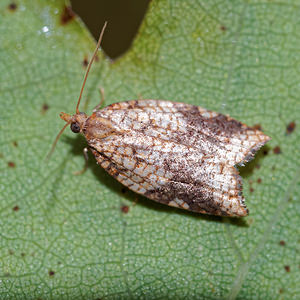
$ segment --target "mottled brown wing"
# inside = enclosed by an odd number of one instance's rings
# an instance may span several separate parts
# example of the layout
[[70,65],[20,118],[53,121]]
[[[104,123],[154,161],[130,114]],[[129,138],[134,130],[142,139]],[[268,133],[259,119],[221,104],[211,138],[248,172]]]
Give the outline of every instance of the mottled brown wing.
[[148,100],[140,100],[113,104],[95,113],[87,120],[84,131],[87,140],[99,164],[118,180],[134,191],[161,203],[203,213],[232,216],[244,216],[248,213],[241,191],[241,180],[234,166],[238,163],[248,161],[254,154],[269,138],[260,131],[249,127],[227,116],[215,113],[196,106],[168,101]]
[[[160,126],[165,127],[165,117],[168,116],[169,120],[173,124],[171,133],[177,133],[172,137],[182,143],[188,143],[202,149],[203,141],[210,140],[212,144],[221,145],[225,151],[221,153],[228,163],[228,159],[232,165],[241,164],[250,160],[259,148],[263,146],[270,138],[257,129],[248,126],[228,116],[211,111],[198,106],[182,103],[159,100],[141,100],[135,101],[121,102],[123,109],[134,109],[138,108],[143,111],[147,111],[155,115],[155,119],[161,119]],[[119,109],[119,103],[111,104],[111,109]]]

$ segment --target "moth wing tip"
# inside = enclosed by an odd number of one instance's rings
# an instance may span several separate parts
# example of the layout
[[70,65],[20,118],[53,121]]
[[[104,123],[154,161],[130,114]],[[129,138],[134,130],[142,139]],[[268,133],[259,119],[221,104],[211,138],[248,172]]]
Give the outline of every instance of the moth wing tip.
[[240,203],[240,205],[237,210],[227,212],[227,216],[230,217],[245,217],[249,215],[249,211],[247,207],[244,204]]
[[249,215],[249,209],[246,207],[241,207],[241,209],[239,211],[238,216],[241,217],[245,217]]

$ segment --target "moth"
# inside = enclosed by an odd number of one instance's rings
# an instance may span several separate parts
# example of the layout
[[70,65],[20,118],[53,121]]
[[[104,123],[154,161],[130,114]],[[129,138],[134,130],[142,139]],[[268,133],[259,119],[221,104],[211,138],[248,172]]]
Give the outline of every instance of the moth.
[[254,155],[270,138],[259,130],[248,126],[228,116],[196,106],[188,104],[162,100],[136,100],[117,103],[112,104],[102,109],[96,108],[90,117],[79,111],[79,106],[87,76],[99,48],[106,25],[103,27],[95,50],[86,72],[74,115],[61,112],[60,116],[66,123],[58,135],[52,147],[52,152],[61,134],[68,125],[74,133],[80,133],[84,135],[90,150],[96,158],[98,164],[117,180],[135,192],[155,201],[171,206],[199,213],[221,216],[240,217],[249,215],[242,193],[242,180],[235,166],[244,164],[254,157]]

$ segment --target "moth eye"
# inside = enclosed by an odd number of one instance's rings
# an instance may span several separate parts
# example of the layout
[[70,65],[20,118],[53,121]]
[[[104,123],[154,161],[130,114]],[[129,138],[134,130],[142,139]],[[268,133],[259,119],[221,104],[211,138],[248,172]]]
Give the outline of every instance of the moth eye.
[[80,127],[78,123],[75,122],[71,124],[71,130],[75,133],[79,133],[80,131]]

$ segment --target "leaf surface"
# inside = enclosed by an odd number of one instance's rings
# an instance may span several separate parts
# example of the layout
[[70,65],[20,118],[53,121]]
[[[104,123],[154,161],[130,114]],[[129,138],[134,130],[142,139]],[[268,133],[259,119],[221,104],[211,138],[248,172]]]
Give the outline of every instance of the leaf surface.
[[[56,0],[44,2],[34,0],[18,2],[14,10],[8,1],[1,1],[0,42],[0,69],[1,73],[0,102],[0,166],[1,170],[0,299],[182,299],[295,299],[299,298],[299,264],[300,132],[299,127],[300,103],[299,92],[300,30],[298,1],[277,2],[249,1],[152,1],[145,20],[132,48],[124,57],[113,63],[102,57],[94,65],[86,87],[82,106],[89,99],[88,114],[100,98],[98,87],[105,89],[105,104],[139,98],[163,99],[190,103],[227,114],[249,125],[259,124],[272,139],[248,166],[241,169],[244,185],[244,193],[251,216],[243,219],[228,219],[195,214],[156,204],[125,189],[91,160],[87,172],[81,176],[74,176],[73,172],[80,170],[84,163],[82,150],[85,145],[84,139],[66,130],[49,162],[44,160],[57,133],[64,124],[58,117],[59,111],[74,112],[85,69],[82,61],[90,57],[95,44],[86,30],[78,20],[72,18],[62,25],[61,18],[64,8],[64,1]],[[294,121],[297,127],[287,135],[287,126]]]

